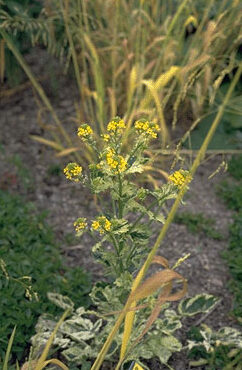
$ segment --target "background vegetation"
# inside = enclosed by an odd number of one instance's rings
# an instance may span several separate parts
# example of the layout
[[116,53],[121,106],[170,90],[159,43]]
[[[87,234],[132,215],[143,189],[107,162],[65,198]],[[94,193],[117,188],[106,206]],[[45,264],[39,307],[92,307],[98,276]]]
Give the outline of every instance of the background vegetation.
[[[53,233],[45,221],[45,213],[37,214],[35,207],[16,196],[0,190],[0,201],[1,205],[0,214],[0,277],[1,299],[0,305],[1,319],[0,335],[1,339],[0,354],[0,364],[6,349],[9,337],[15,325],[17,326],[14,344],[12,350],[13,359],[20,359],[28,355],[28,344],[39,315],[44,311],[54,315],[60,312],[47,298],[47,292],[52,291],[67,295],[71,298],[76,305],[88,306],[89,300],[88,294],[90,290],[91,284],[89,275],[80,268],[71,269],[64,266],[59,249],[54,240]],[[33,293],[37,293],[38,297]]]

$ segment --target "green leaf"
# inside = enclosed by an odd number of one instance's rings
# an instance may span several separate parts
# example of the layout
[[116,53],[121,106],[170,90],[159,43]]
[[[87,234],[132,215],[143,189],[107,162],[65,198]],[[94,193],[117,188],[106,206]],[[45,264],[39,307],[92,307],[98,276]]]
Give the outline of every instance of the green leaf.
[[219,301],[219,299],[211,295],[207,294],[199,294],[192,298],[188,298],[184,299],[179,303],[178,308],[178,312],[183,316],[192,316],[199,313],[205,313],[210,311]]
[[238,348],[242,349],[242,333],[238,330],[234,328],[228,327],[222,327],[217,333],[217,338],[225,345],[232,345],[237,347]]
[[61,295],[62,294],[48,292],[47,295],[50,301],[52,302],[59,307],[65,310],[68,309],[69,309],[73,310],[74,306],[74,304],[69,297]]
[[126,171],[127,174],[138,173],[142,173],[144,171],[143,166],[143,165],[135,163]]
[[129,230],[129,225],[127,221],[128,220],[122,219],[112,219],[111,221],[113,229],[112,232],[114,234],[123,234],[128,232]]
[[163,214],[160,214],[154,217],[155,220],[164,224],[165,222],[165,218]]
[[99,177],[97,177],[91,180],[91,188],[92,192],[97,194],[98,193],[105,191],[112,186],[112,181],[106,177],[105,178]]
[[182,349],[182,345],[173,335],[162,336],[159,334],[155,336],[152,336],[151,340],[149,340],[148,344],[153,351],[153,355],[158,357],[162,363],[166,364],[171,356],[173,352],[178,352]]
[[10,354],[14,338],[16,329],[16,325],[13,330],[10,338],[8,344],[7,349],[4,360],[3,366],[3,370],[7,370],[8,366],[9,358],[10,358]]
[[164,185],[161,188],[151,192],[149,193],[152,195],[159,201],[159,204],[163,204],[166,200],[173,199],[174,199],[177,197],[177,193],[176,189],[173,184],[168,183]]

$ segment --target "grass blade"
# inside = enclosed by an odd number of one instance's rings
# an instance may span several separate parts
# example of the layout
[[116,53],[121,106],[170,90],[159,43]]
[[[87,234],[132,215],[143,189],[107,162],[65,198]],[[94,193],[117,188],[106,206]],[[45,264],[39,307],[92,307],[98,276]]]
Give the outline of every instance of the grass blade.
[[13,330],[10,338],[8,344],[7,349],[4,360],[3,366],[3,370],[8,370],[8,363],[9,359],[12,346],[16,330],[16,325]]
[[68,370],[68,367],[63,363],[59,360],[57,359],[52,359],[45,361],[43,364],[43,365],[42,369],[48,365],[49,364],[54,364],[58,366],[62,369],[64,370]]

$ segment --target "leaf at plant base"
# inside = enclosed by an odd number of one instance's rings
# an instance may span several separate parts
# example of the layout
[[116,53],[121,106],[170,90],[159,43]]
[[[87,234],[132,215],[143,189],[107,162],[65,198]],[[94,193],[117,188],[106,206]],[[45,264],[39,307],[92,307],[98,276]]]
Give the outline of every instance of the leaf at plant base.
[[139,344],[132,349],[129,353],[126,359],[126,361],[134,360],[138,360],[140,358],[146,359],[150,359],[154,356],[152,348],[149,348],[151,347],[146,345],[148,344],[143,345],[143,343],[141,344]]
[[61,294],[49,292],[48,291],[47,295],[50,301],[54,303],[57,306],[65,310],[68,309],[69,309],[73,310],[74,306],[74,304],[69,297],[61,295]]
[[[31,337],[31,342],[33,349],[33,354],[39,356],[39,355],[45,346],[53,331],[56,325],[56,322],[52,320],[47,319],[45,315],[43,315],[39,317],[37,324],[35,328],[36,329],[36,333],[35,335]],[[70,343],[70,339],[68,338],[64,338],[60,330],[56,333],[54,340],[53,341],[53,345],[57,346],[60,348],[64,349],[68,347]]]
[[97,333],[99,332],[102,325],[102,321],[103,320],[99,319],[94,323],[89,319],[82,316],[86,313],[84,308],[80,306],[75,312],[71,317],[71,318],[67,320],[62,324],[61,328],[61,332],[76,342],[80,342],[90,340],[88,339],[94,338]]
[[161,319],[157,319],[156,321],[156,325],[158,329],[159,330],[163,333],[167,335],[169,335],[183,326],[179,317],[176,313],[175,311],[167,309],[164,313],[164,317]]
[[242,333],[238,330],[234,328],[228,327],[222,327],[217,333],[217,339],[221,341],[223,345],[233,345],[237,347],[242,349]]
[[71,320],[68,320],[64,322],[61,328],[62,333],[63,333],[68,336],[73,340],[77,342],[87,341],[95,337],[95,336],[99,331],[101,327],[102,323],[101,319],[97,320],[94,325],[91,320],[83,318],[77,316],[73,316]]
[[62,354],[65,358],[65,359],[71,363],[75,363],[75,365],[81,365],[83,361],[87,359],[88,358],[92,358],[96,357],[98,353],[96,349],[84,342],[80,343],[77,344],[79,345],[73,345],[67,349],[63,351],[62,350]]
[[181,301],[178,306],[178,312],[183,316],[192,316],[199,313],[205,313],[209,311],[217,304],[219,300],[218,298],[208,294],[199,294],[194,297],[190,298],[186,298]]
[[170,336],[162,336],[160,340],[161,345],[170,350],[173,352],[176,351],[180,351],[182,349],[182,345],[178,339],[177,340],[174,336],[168,335]]
[[170,335],[164,336],[159,334],[151,336],[151,339],[149,339],[147,344],[151,349],[153,353],[153,357],[158,357],[162,363],[166,364],[171,356],[173,352],[178,352],[182,349],[182,345],[175,337]]

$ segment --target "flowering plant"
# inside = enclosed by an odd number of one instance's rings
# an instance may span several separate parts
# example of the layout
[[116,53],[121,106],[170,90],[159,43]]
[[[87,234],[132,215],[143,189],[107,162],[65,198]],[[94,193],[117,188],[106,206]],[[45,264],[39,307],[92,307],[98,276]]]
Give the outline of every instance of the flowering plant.
[[138,186],[134,181],[136,175],[144,170],[144,166],[148,160],[144,154],[151,140],[156,138],[160,127],[155,123],[144,120],[136,121],[130,133],[133,137],[134,144],[132,149],[127,154],[122,144],[122,138],[126,127],[123,119],[116,117],[107,124],[107,133],[102,134],[101,147],[90,126],[86,124],[81,125],[78,130],[78,135],[91,150],[96,153],[96,162],[89,165],[89,171],[85,171],[77,163],[69,163],[64,170],[67,179],[81,183],[90,189],[92,193],[96,194],[98,201],[103,194],[105,203],[101,214],[89,223],[85,218],[78,218],[74,224],[78,236],[82,235],[85,231],[89,231],[94,237],[99,234],[100,239],[92,249],[95,257],[105,265],[107,272],[116,279],[126,272],[132,273],[139,268],[147,253],[149,239],[152,234],[151,229],[153,223],[158,222],[164,223],[165,215],[161,208],[168,199],[176,198],[177,192],[183,185],[187,185],[191,180],[190,172],[183,170],[177,171],[168,177],[168,182],[154,190]]
[[[129,132],[134,142],[132,149],[128,152],[122,142],[125,132],[126,126],[122,118],[116,117],[107,124],[107,132],[101,135],[102,140],[99,140],[90,126],[85,123],[78,128],[78,135],[86,146],[95,153],[96,161],[89,165],[89,169],[83,169],[76,163],[69,163],[64,170],[67,179],[81,184],[91,190],[101,205],[97,207],[100,212],[92,221],[82,216],[73,223],[78,237],[88,231],[94,238],[99,237],[92,249],[94,255],[104,266],[109,278],[108,282],[98,282],[93,288],[90,296],[97,311],[86,311],[82,306],[74,311],[74,304],[66,297],[51,293],[48,295],[51,301],[64,309],[69,309],[72,315],[61,325],[57,336],[53,342],[67,361],[76,365],[90,366],[89,360],[97,358],[91,369],[99,369],[101,363],[99,359],[105,346],[104,341],[115,328],[115,314],[122,312],[125,317],[123,336],[118,332],[109,351],[104,355],[106,360],[117,363],[119,349],[121,346],[120,357],[116,369],[126,362],[133,360],[150,359],[158,356],[161,363],[167,363],[172,353],[183,349],[180,342],[173,333],[182,326],[181,321],[184,316],[191,316],[197,313],[207,312],[216,304],[217,299],[209,295],[199,295],[193,298],[183,299],[178,306],[178,312],[170,309],[170,301],[180,300],[186,293],[187,282],[176,270],[189,255],[182,257],[171,267],[166,259],[160,256],[153,258],[152,262],[161,265],[164,269],[153,275],[137,288],[137,279],[141,279],[141,273],[145,268],[140,266],[144,261],[148,252],[152,253],[149,242],[155,233],[154,223],[164,223],[166,218],[164,204],[171,199],[179,199],[179,192],[187,189],[192,177],[188,171],[182,169],[167,176],[166,182],[153,190],[148,188],[138,186],[135,181],[137,174],[142,173],[148,160],[145,152],[151,140],[157,137],[159,130],[159,125],[145,120],[136,121]],[[35,350],[41,347],[55,326],[55,322],[41,315],[36,329],[38,333],[31,339]],[[172,292],[174,281],[182,284],[182,288]],[[163,317],[158,318],[162,307]],[[128,309],[123,308],[125,301]],[[93,321],[93,315],[98,318]],[[140,271],[134,280],[138,270]]]

